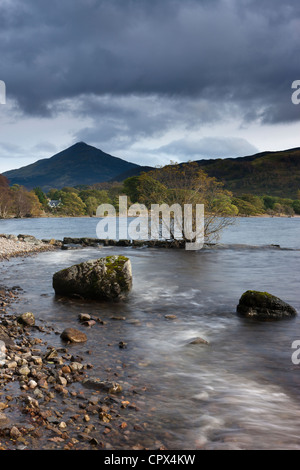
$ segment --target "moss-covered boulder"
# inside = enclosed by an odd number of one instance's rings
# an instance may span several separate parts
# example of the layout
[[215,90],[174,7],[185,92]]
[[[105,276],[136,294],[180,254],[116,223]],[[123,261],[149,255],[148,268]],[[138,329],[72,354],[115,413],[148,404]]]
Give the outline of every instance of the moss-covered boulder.
[[273,320],[294,317],[298,312],[291,306],[277,297],[266,292],[251,291],[249,290],[243,294],[237,307],[237,311],[239,315],[250,318],[254,318],[262,320]]
[[54,274],[53,279],[53,287],[56,294],[73,297],[78,296],[89,299],[110,300],[116,300],[123,299],[130,290],[132,286],[132,277],[131,262],[127,257],[121,256],[109,256],[109,257],[92,260],[66,268]]

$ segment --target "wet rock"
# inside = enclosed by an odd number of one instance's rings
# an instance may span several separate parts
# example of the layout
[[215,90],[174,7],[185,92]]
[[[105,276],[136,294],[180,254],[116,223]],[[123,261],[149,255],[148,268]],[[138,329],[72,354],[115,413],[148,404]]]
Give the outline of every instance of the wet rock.
[[79,321],[82,322],[86,322],[91,320],[91,316],[88,314],[83,313],[79,315]]
[[293,317],[297,315],[297,311],[291,306],[277,297],[266,292],[250,291],[246,291],[242,296],[237,307],[238,314],[244,317],[262,320],[273,320]]
[[55,348],[51,348],[49,352],[48,352],[44,355],[44,359],[47,361],[53,361],[53,359],[58,357],[58,353],[56,349]]
[[27,242],[36,242],[37,240],[34,236],[25,234],[19,234],[17,238],[22,241]]
[[83,322],[82,321],[82,325],[83,325],[90,328],[96,324],[96,321],[92,320],[87,321]]
[[31,312],[27,312],[25,313],[24,313],[20,316],[19,316],[17,320],[18,322],[19,323],[25,326],[34,326],[35,324],[35,318],[33,313]]
[[20,367],[18,371],[21,376],[26,376],[30,374],[30,370],[28,366],[27,365],[23,365],[25,366]]
[[56,293],[62,295],[71,296],[78,295],[86,298],[108,300],[116,300],[124,298],[130,290],[132,286],[132,278],[131,263],[129,259],[123,256],[109,256],[109,257],[88,261],[65,269],[54,274],[53,279],[53,287]]
[[165,318],[169,320],[173,320],[177,319],[177,316],[172,314],[169,314],[165,315]]
[[209,342],[200,337],[197,337],[193,339],[187,344],[194,345],[201,344],[205,345],[209,345]]
[[62,332],[61,337],[63,340],[74,343],[79,343],[86,342],[87,340],[87,336],[82,332],[76,329],[72,328],[67,328]]
[[41,357],[37,356],[32,356],[32,359],[35,365],[42,365],[43,363],[43,361]]
[[[5,345],[6,347],[10,346],[14,346],[14,342],[13,341],[8,334],[5,328],[1,325],[0,326],[0,341],[2,341]],[[4,352],[5,354],[5,351]]]
[[13,426],[10,431],[10,437],[13,439],[17,439],[22,436],[22,434],[17,427]]
[[10,421],[9,419],[4,413],[0,412],[0,428],[2,428],[6,426],[9,422]]
[[122,386],[119,384],[115,382],[103,381],[98,378],[94,377],[90,377],[90,378],[84,380],[82,383],[86,388],[88,388],[105,392],[110,394],[114,394],[119,393],[122,391]]
[[32,380],[30,380],[28,384],[28,387],[31,389],[35,389],[37,386],[38,385],[36,381]]
[[16,361],[12,361],[7,363],[7,368],[10,369],[16,369],[18,364],[17,363]]

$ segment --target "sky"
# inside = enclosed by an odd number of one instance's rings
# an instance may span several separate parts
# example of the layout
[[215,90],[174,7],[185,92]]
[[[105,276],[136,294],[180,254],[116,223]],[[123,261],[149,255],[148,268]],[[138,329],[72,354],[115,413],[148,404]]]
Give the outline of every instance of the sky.
[[168,0],[27,0],[0,0],[0,79],[6,83],[6,104],[0,104],[0,172],[24,166],[42,158],[47,158],[79,141],[83,141],[113,155],[138,164],[154,166],[176,161],[245,156],[262,151],[300,147],[300,106],[292,103],[292,83],[300,78],[299,55],[300,33],[300,2],[294,0]]

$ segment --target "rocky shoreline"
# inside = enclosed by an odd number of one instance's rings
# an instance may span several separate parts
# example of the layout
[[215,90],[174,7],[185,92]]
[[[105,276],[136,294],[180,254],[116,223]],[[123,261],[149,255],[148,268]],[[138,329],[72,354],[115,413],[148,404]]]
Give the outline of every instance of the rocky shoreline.
[[[76,330],[81,340],[86,337],[86,351],[69,340],[65,334],[38,317],[38,313],[24,312],[21,316],[16,314],[15,303],[22,304],[22,289],[16,285],[10,288],[0,285],[0,450],[116,450],[120,449],[133,450],[166,450],[164,442],[155,436],[144,420],[145,416],[140,407],[140,402],[145,403],[144,393],[148,389],[127,381],[126,364],[112,356],[111,363],[93,375],[92,351],[88,349],[88,331],[97,324],[104,329],[109,326],[99,318],[85,314],[67,330]],[[0,239],[0,261],[5,262],[15,256],[29,256],[36,253],[60,249],[69,249],[68,240],[39,240],[30,235],[11,235],[1,234]],[[129,246],[114,241],[98,240],[97,246],[106,245]],[[118,351],[126,351],[127,343],[118,340]],[[87,239],[87,243],[74,246],[78,247],[95,246],[94,240]],[[61,340],[58,347],[57,335]]]
[[[101,378],[93,376],[92,351],[86,350],[80,356],[76,355],[76,344],[65,341],[63,347],[54,347],[48,342],[52,335],[63,335],[41,320],[36,319],[33,314],[18,316],[7,311],[12,309],[13,303],[21,300],[22,291],[16,286],[11,289],[2,287],[0,293],[0,450],[22,449],[35,450],[41,449],[68,450],[127,449],[138,450],[147,449],[130,434],[145,430],[136,415],[138,408],[135,402],[137,391],[127,383],[117,383],[118,370],[106,369]],[[86,331],[96,322],[102,323],[100,319],[93,319],[86,316],[79,319]],[[164,448],[163,444],[155,445],[151,448]]]
[[43,242],[30,235],[25,235],[21,234],[17,236],[13,235],[0,234],[0,260],[7,260],[11,257],[20,256],[26,256],[32,253],[36,253],[41,252],[54,250],[58,246],[55,242],[47,241]]

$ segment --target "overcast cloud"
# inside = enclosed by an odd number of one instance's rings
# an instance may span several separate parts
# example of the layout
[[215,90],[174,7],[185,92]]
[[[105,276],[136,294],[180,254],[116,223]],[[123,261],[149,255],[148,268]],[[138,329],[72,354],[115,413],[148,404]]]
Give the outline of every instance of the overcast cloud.
[[[40,0],[2,0],[0,7],[0,78],[6,82],[8,106],[0,106],[1,141],[6,150],[0,147],[0,157],[7,159],[9,145],[14,143],[10,127],[15,124],[17,143],[23,150],[23,157],[33,161],[57,148],[82,140],[123,158],[145,164],[163,163],[175,156],[184,160],[202,155],[203,158],[246,155],[250,151],[267,150],[273,141],[273,150],[290,142],[289,147],[297,146],[294,130],[300,121],[300,108],[291,103],[291,83],[300,78],[298,46],[300,42],[300,4],[294,1],[264,0],[59,0],[48,1]],[[11,159],[6,169],[22,165],[19,152],[14,153],[12,146]],[[265,141],[255,137],[255,129],[266,125]]]

